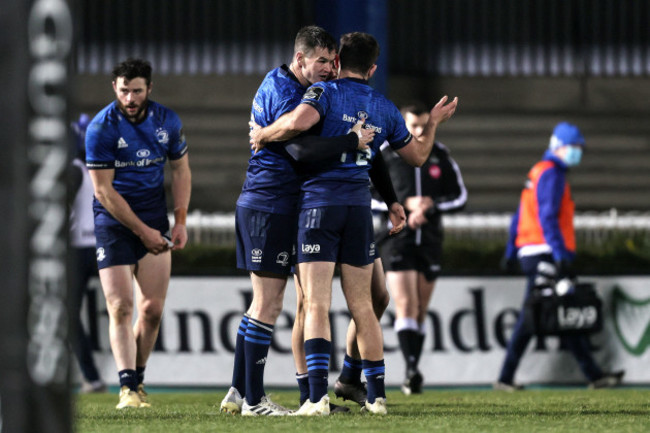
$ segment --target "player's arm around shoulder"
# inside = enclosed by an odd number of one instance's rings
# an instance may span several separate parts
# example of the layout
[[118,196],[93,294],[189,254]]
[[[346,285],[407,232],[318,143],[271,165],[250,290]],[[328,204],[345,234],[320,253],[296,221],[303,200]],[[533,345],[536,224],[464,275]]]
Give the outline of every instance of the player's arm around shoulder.
[[179,250],[184,248],[187,242],[188,238],[186,226],[186,219],[191,193],[191,172],[188,155],[186,152],[181,158],[174,160],[170,160],[172,179],[171,183],[174,206],[174,210],[175,222],[171,232],[173,245],[172,250]]
[[320,120],[320,114],[315,108],[307,104],[301,104],[292,111],[281,116],[272,124],[263,128],[252,128],[249,133],[251,148],[256,151],[261,150],[268,142],[285,141],[309,129]]

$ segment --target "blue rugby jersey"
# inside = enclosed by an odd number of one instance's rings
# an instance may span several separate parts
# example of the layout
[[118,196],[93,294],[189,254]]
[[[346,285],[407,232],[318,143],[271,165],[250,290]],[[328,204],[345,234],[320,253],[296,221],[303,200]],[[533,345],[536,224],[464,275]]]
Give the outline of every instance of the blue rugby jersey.
[[399,110],[391,101],[368,85],[367,81],[353,78],[346,78],[328,82],[316,83],[307,90],[301,102],[311,105],[320,112],[322,128],[321,136],[333,136],[346,134],[360,118],[365,118],[365,127],[374,129],[376,134],[367,151],[346,152],[342,154],[340,160],[327,163],[313,164],[309,167],[308,178],[303,182],[301,205],[303,209],[326,206],[357,204],[370,206],[371,196],[369,189],[369,177],[368,173],[374,157],[383,142],[387,141],[393,149],[397,150],[407,145],[412,139]]
[[[255,154],[251,151],[246,178],[236,205],[246,208],[278,214],[292,215],[296,212],[300,186],[299,178],[284,147],[284,142],[268,143],[263,149]],[[251,119],[263,127],[270,125],[284,113],[292,111],[300,102],[306,90],[285,64],[284,65],[269,72],[259,87],[252,104]]]
[[[119,110],[117,101],[114,101],[99,112],[89,125],[86,134],[86,164],[89,169],[115,169],[113,187],[127,202],[136,215],[144,222],[166,217],[167,211],[163,182],[164,178],[164,166],[168,158],[174,160],[179,159],[185,155],[188,150],[180,119],[175,112],[151,100],[148,103],[146,118],[142,122],[135,124],[126,119]],[[121,224],[94,198],[93,203],[96,224],[111,225]]]

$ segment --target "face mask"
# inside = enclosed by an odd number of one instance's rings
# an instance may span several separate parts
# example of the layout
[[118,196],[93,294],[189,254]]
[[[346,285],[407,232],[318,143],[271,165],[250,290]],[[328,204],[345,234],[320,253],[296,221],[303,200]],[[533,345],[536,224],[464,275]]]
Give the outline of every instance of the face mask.
[[568,167],[572,167],[580,165],[582,154],[582,149],[577,146],[569,146],[566,153],[565,152],[564,161]]

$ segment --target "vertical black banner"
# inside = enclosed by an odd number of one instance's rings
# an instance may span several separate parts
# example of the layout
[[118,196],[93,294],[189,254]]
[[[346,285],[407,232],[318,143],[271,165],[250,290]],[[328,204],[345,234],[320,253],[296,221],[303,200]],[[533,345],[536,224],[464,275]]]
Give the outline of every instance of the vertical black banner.
[[69,146],[68,93],[73,37],[72,15],[68,3],[63,0],[31,0],[28,16],[27,27],[29,62],[27,90],[28,135],[27,158],[29,175],[27,219],[28,223],[27,304],[27,369],[31,387],[30,403],[33,409],[29,427],[32,432],[67,432],[71,430],[71,408],[69,390],[69,378],[71,355],[68,344],[70,333],[67,303],[67,233],[66,172]]
[[3,101],[0,105],[0,200],[1,211],[0,236],[3,246],[0,250],[0,261],[2,280],[0,292],[0,429],[2,433],[27,431],[28,401],[26,362],[26,324],[25,319],[26,273],[25,220],[27,174],[25,152],[27,139],[26,128],[27,123],[26,74],[28,67],[26,18],[28,6],[23,2],[1,0],[0,6],[0,82],[4,83]]
[[9,100],[0,107],[2,150],[2,246],[3,287],[1,291],[0,312],[2,331],[2,358],[0,378],[1,432],[72,432],[71,400],[69,390],[70,351],[68,345],[69,323],[67,304],[66,254],[67,218],[65,175],[68,158],[68,90],[73,28],[70,7],[65,0],[32,0],[27,2],[3,1],[0,17],[1,76]]

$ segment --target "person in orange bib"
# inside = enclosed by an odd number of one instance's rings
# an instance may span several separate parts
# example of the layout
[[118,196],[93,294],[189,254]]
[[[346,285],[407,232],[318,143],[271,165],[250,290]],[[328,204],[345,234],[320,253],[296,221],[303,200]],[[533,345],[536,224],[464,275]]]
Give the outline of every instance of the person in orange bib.
[[[519,262],[519,266],[528,279],[524,304],[541,279],[548,278],[556,280],[576,277],[570,267],[575,257],[576,247],[573,219],[574,215],[574,204],[566,177],[568,170],[579,165],[585,146],[585,140],[578,127],[567,122],[560,122],[553,130],[548,149],[541,160],[533,166],[529,173],[521,195],[519,207],[512,220],[509,239],[504,259],[506,266],[511,269]],[[624,372],[605,373],[596,363],[591,355],[589,341],[585,335],[560,336],[562,347],[566,347],[574,356],[583,374],[587,377],[590,387],[597,388],[617,386],[620,382]],[[528,328],[525,309],[523,307],[507,346],[506,356],[498,380],[494,385],[494,389],[511,391],[524,388],[514,382],[514,376],[522,356],[533,334]]]

